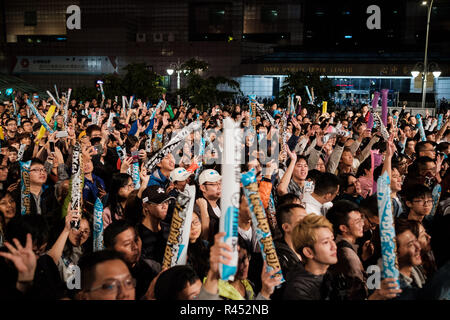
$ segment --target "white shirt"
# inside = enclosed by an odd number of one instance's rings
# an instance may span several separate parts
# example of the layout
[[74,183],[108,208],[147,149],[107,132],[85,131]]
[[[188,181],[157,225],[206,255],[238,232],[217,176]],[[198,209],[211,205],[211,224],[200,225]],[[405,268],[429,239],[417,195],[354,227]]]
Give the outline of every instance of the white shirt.
[[219,206],[216,206],[214,209],[214,207],[212,208],[216,216],[219,218],[221,217],[221,210]]
[[241,229],[243,228],[238,227],[238,233],[240,234],[243,239],[251,242],[252,238],[252,227],[251,227],[247,230]]
[[327,202],[323,204],[322,204],[317,200],[309,193],[305,193],[303,196],[302,202],[304,203],[307,214],[309,214],[313,213],[319,215],[325,216],[327,211],[333,206],[332,202]]

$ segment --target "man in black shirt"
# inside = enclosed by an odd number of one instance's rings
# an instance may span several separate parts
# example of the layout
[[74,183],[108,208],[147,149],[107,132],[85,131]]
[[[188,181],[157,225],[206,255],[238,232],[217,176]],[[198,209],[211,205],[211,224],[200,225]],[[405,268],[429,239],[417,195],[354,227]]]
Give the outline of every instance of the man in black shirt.
[[170,229],[170,225],[162,221],[166,217],[170,201],[175,199],[168,195],[162,187],[155,185],[146,188],[143,192],[142,197],[143,214],[144,218],[138,227],[138,232],[142,240],[142,258],[155,260],[159,263],[162,263],[165,249]]

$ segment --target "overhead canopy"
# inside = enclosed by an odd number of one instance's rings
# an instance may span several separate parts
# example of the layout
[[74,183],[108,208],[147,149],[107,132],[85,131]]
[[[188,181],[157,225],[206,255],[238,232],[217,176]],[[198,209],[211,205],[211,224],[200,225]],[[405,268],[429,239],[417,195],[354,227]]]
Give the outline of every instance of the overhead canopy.
[[2,101],[11,100],[11,96],[7,96],[6,90],[12,88],[13,91],[32,94],[32,93],[37,92],[40,97],[45,98],[49,98],[45,91],[19,78],[12,76],[0,73],[0,102]]

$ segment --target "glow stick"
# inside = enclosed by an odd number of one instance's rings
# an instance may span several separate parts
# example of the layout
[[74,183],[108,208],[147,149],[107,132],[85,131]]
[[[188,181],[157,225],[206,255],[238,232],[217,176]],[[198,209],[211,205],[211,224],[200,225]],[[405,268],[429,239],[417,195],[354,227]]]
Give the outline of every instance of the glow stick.
[[374,126],[374,121],[373,112],[370,112],[369,110],[369,115],[368,122],[366,127],[371,130]]
[[375,111],[378,105],[378,101],[380,94],[377,90],[375,93],[374,91],[372,102],[372,109]]
[[20,147],[18,151],[18,161],[22,161],[23,156],[26,148],[26,144],[20,144]]
[[23,215],[32,213],[31,212],[31,202],[30,179],[30,170],[31,160],[25,162],[19,161],[21,173],[21,214]]
[[440,130],[442,126],[443,120],[443,114],[439,114],[438,119],[437,130]]
[[54,103],[58,108],[60,108],[60,104],[58,102],[53,96],[50,91],[46,90],[48,91],[46,91],[49,96],[50,96]]
[[94,220],[93,225],[93,250],[94,252],[103,250],[104,249],[103,238],[103,216],[102,218],[103,210],[103,205],[100,199],[98,198],[97,198],[94,205],[94,211],[93,216]]
[[381,90],[382,100],[382,109],[381,118],[384,125],[385,126],[387,126],[387,122],[388,108],[387,103],[388,105],[388,96],[389,90],[387,89],[383,89]]
[[135,186],[135,190],[138,190],[140,187],[140,181],[139,168],[139,164],[138,162],[134,162],[133,164],[132,162],[132,179]]
[[257,103],[256,99],[256,95],[250,95],[248,96],[249,100],[250,119],[250,127],[254,130],[252,131],[256,132],[256,103]]
[[83,164],[82,157],[81,147],[78,142],[73,148],[72,167],[72,178],[71,201],[71,209],[77,211],[74,217],[78,219],[72,223],[72,228],[79,229],[82,210],[82,190],[83,186],[82,181],[82,168]]
[[433,205],[431,212],[430,211],[430,216],[434,216],[435,213],[439,204],[439,200],[441,195],[441,191],[442,189],[440,184],[436,184],[432,191],[432,195]]
[[383,268],[382,269],[382,278],[394,278],[398,288],[400,288],[399,279],[399,272],[397,264],[395,237],[395,231],[392,210],[390,184],[390,179],[386,171],[377,179],[377,199],[380,221],[379,228],[380,226],[381,247]]
[[285,281],[282,274],[281,268],[272,237],[268,220],[259,194],[259,190],[254,168],[248,172],[241,175],[241,180],[244,187],[244,193],[248,202],[249,207],[252,214],[252,224],[256,230],[256,237],[260,246],[263,259],[267,264],[267,271],[269,272],[275,269],[281,269],[273,277],[278,278],[283,282]]
[[174,137],[164,146],[153,157],[149,159],[145,166],[150,173],[156,164],[160,162],[165,156],[173,151],[178,145],[182,141],[193,131],[201,127],[201,123],[198,121],[194,121],[186,127],[179,131],[175,137]]
[[426,138],[421,117],[420,114],[417,114],[416,117],[418,123],[417,123],[419,130],[420,136],[422,141],[426,141]]
[[105,100],[105,95],[103,87],[103,83],[99,83],[101,91],[102,99],[103,100]]
[[308,96],[310,101],[310,104],[313,104],[313,100],[310,92],[308,86],[305,86],[307,93]]
[[[27,103],[28,105],[31,110],[36,116],[39,120],[40,122],[49,133],[53,133],[54,131],[48,124],[46,121],[38,111],[35,107],[30,101],[28,98]],[[51,117],[50,118],[51,120]]]
[[60,100],[58,90],[56,84],[54,84],[54,86],[56,94],[58,101]]
[[219,264],[220,276],[222,280],[234,280],[235,273],[237,272],[238,258],[238,251],[237,247],[238,237],[238,221],[240,194],[240,176],[241,150],[241,143],[242,139],[239,127],[231,118],[227,117],[223,122],[224,128],[222,162],[222,187],[221,208],[222,212],[219,225],[219,232],[225,232],[226,234],[223,239],[223,242],[231,246],[232,250],[232,258],[229,265]]
[[68,120],[69,116],[68,111],[68,105],[69,103],[72,90],[70,87],[68,90],[67,100],[65,105],[64,106],[64,128],[67,128]]
[[187,185],[184,192],[180,192],[178,196],[177,201],[173,215],[168,239],[164,254],[163,267],[171,267],[177,265],[182,265],[186,264],[187,258],[187,251],[189,243],[189,236],[191,228],[193,210],[195,199],[195,186],[191,185]]
[[327,101],[323,101],[322,104],[322,114],[328,113],[327,112]]
[[375,117],[380,126],[380,131],[384,139],[387,141],[389,140],[389,134],[380,117],[378,113],[374,113],[374,117]]

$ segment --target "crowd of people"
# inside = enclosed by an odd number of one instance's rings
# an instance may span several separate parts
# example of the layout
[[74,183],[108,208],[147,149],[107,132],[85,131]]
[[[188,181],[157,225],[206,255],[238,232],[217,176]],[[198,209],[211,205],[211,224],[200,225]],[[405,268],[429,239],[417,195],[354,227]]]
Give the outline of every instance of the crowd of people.
[[[385,126],[389,137],[384,136],[381,123],[372,124],[369,105],[328,113],[312,105],[301,107],[290,114],[285,106],[265,105],[256,113],[247,104],[218,106],[205,110],[185,105],[168,107],[167,103],[153,104],[137,99],[128,107],[113,99],[84,101],[60,99],[47,125],[55,131],[39,135],[42,124],[28,104],[33,104],[44,119],[54,101],[18,92],[13,103],[6,101],[0,104],[1,125],[0,184],[0,299],[187,300],[389,300],[450,299],[450,199],[450,159],[450,114],[422,115],[423,134],[417,118],[403,106],[389,114]],[[232,248],[224,242],[220,227],[222,186],[223,120],[228,117],[239,123],[243,133],[241,173],[255,170],[260,196],[269,224],[284,282],[273,275],[280,270],[267,268],[252,219],[252,211],[242,190],[239,204],[238,227],[238,263],[234,280],[221,280],[220,265],[232,263]],[[163,268],[164,254],[178,197],[190,184],[196,188],[186,264]],[[383,258],[380,231],[380,213],[377,197],[377,180],[385,172],[389,176],[392,215],[394,219],[398,279],[381,277]],[[81,146],[82,180],[81,218],[72,204],[72,164],[75,145]],[[146,166],[180,131],[194,121],[200,121],[203,131],[190,132],[176,149],[163,155],[153,169]],[[94,209],[97,199],[102,203],[103,250],[94,250]],[[21,162],[31,161],[29,169],[30,214],[23,214]],[[130,172],[135,162],[139,163],[139,176],[134,178]],[[266,150],[253,149],[263,141]],[[197,153],[204,140],[204,152]],[[76,270],[80,270],[78,287]]]

